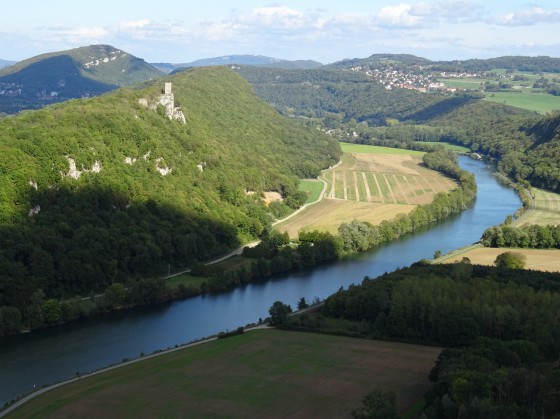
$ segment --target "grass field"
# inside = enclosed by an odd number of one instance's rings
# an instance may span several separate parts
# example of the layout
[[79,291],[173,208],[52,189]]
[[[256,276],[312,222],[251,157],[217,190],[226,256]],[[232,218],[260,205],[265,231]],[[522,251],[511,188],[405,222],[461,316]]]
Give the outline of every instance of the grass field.
[[485,99],[486,100],[492,101],[505,104],[512,106],[536,111],[543,114],[551,111],[560,109],[560,96],[555,96],[544,93],[510,92],[494,92],[492,93],[487,93]]
[[458,153],[470,153],[471,151],[469,148],[462,146],[450,143],[444,142],[417,142],[421,144],[437,145],[441,145],[445,147],[447,149],[454,151]]
[[[506,104],[512,106],[535,111],[543,114],[551,111],[560,109],[560,97],[551,95],[544,92],[540,89],[533,89],[533,84],[542,76],[526,72],[516,72],[516,74],[525,76],[530,80],[524,81],[504,81],[517,87],[517,91],[491,92],[485,93],[485,100]],[[480,89],[484,83],[489,82],[495,84],[497,79],[481,78],[460,78],[454,79],[442,78],[437,80],[444,83],[447,87],[461,89]],[[550,79],[560,76],[557,74],[547,74],[544,76]],[[498,68],[491,72],[500,72]]]
[[556,225],[560,224],[560,194],[555,193],[535,188],[533,188],[533,192],[535,199],[535,208],[530,210],[522,217],[518,220],[514,221],[513,226],[519,226],[536,224],[539,225]]
[[341,148],[344,153],[361,153],[384,154],[393,154],[416,155],[424,155],[425,152],[402,149],[385,147],[368,145],[347,143],[341,142],[340,144]]
[[314,179],[305,179],[300,181],[299,190],[307,193],[308,197],[305,203],[311,203],[317,201],[319,198],[323,188],[323,184],[321,181]]
[[[343,154],[341,164],[323,173],[322,178],[327,184],[326,193],[322,201],[302,211],[295,216],[275,226],[281,232],[287,231],[291,238],[295,238],[300,230],[317,230],[335,233],[341,223],[356,220],[367,221],[375,225],[385,220],[393,219],[396,215],[408,213],[418,205],[429,203],[437,192],[446,192],[456,187],[456,182],[423,166],[421,158],[422,153],[408,150],[369,146],[342,144]],[[399,153],[385,154],[386,150],[397,151]]]
[[9,415],[14,418],[53,417],[121,417],[266,418],[288,418],[349,417],[352,409],[360,406],[361,399],[372,389],[395,390],[399,411],[404,412],[420,399],[429,388],[428,375],[441,348],[314,334],[273,330],[260,330],[174,352],[129,365],[58,388],[40,396]]
[[438,263],[452,263],[460,261],[464,257],[468,257],[473,264],[488,265],[493,265],[496,258],[499,254],[509,251],[519,252],[526,256],[526,264],[525,269],[529,269],[556,272],[560,272],[560,250],[522,249],[474,247],[474,248],[461,252],[455,253],[452,255],[438,259]]

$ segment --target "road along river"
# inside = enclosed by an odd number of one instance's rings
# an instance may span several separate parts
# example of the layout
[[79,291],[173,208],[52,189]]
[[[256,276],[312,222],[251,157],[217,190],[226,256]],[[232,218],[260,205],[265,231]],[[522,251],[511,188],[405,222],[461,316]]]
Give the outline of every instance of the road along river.
[[437,249],[444,253],[477,242],[486,228],[500,223],[522,205],[514,191],[498,182],[492,174],[492,167],[483,162],[460,157],[460,167],[475,173],[478,189],[477,199],[469,209],[420,231],[365,253],[311,270],[294,272],[276,277],[266,282],[250,284],[222,294],[201,296],[156,307],[125,310],[59,327],[0,340],[0,405],[36,388],[94,370],[161,349],[165,349],[258,321],[268,315],[268,309],[274,301],[280,300],[295,307],[300,297],[310,301],[317,297],[322,299],[343,287],[360,282],[366,275],[372,277],[406,266],[423,258],[431,259]]

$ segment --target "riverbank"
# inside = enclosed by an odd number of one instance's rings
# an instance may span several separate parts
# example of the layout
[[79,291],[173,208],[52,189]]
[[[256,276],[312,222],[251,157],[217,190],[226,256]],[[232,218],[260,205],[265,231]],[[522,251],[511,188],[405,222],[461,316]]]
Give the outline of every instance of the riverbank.
[[0,363],[2,370],[0,381],[0,404],[33,389],[34,384],[38,386],[74,377],[77,371],[92,371],[111,364],[120,363],[122,359],[138,357],[140,352],[148,353],[194,340],[226,330],[232,330],[266,316],[272,303],[277,300],[295,306],[302,296],[308,301],[325,298],[340,289],[360,282],[366,276],[373,278],[423,259],[431,259],[436,249],[446,253],[479,240],[487,227],[499,224],[521,204],[514,191],[499,184],[486,164],[461,157],[460,166],[476,174],[479,191],[477,200],[464,211],[423,229],[371,250],[328,264],[275,276],[270,280],[244,284],[224,293],[201,295],[167,304],[119,311],[59,327],[4,339],[0,348]]

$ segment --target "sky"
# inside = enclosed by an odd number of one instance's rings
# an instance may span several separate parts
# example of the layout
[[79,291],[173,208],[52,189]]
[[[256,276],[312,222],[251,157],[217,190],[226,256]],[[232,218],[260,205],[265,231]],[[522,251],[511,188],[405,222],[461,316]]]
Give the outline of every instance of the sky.
[[535,3],[522,0],[404,0],[400,1],[380,0],[272,0],[165,0],[92,0],[88,1],[52,0],[12,1],[0,14],[0,59],[18,61],[41,54],[95,44],[108,44],[150,62],[185,63],[199,59],[237,54],[252,54],[290,60],[309,59],[326,64],[348,58],[364,58],[377,53],[408,53],[434,60],[486,58],[508,55],[549,56],[560,57],[560,0],[539,0]]

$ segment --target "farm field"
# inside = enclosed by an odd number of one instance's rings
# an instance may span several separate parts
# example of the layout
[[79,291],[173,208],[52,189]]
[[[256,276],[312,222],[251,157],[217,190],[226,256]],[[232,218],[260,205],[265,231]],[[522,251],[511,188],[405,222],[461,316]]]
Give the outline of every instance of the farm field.
[[236,418],[259,417],[274,418],[349,417],[352,409],[360,406],[362,398],[372,389],[395,390],[398,408],[402,413],[415,404],[430,387],[428,374],[442,348],[307,333],[272,330],[259,330],[230,338],[218,340],[148,359],[78,381],[43,394],[9,415],[13,418],[46,417],[223,417]]
[[304,179],[300,181],[299,190],[307,193],[308,197],[305,203],[308,204],[317,201],[320,197],[323,187],[323,183],[316,179]]
[[[396,215],[409,213],[418,205],[426,204],[432,201],[434,195],[440,192],[446,192],[456,187],[456,183],[448,177],[423,167],[421,157],[424,153],[381,147],[342,144],[343,154],[341,164],[323,173],[322,178],[327,184],[326,194],[321,202],[305,209],[293,217],[275,226],[281,233],[287,231],[291,238],[295,238],[301,229],[327,231],[335,234],[340,224],[354,220],[367,221],[375,225],[385,220],[393,219]],[[399,153],[384,154],[388,150]]]
[[459,252],[448,257],[445,256],[438,260],[438,263],[453,263],[458,262],[464,257],[468,257],[472,264],[489,265],[494,265],[495,258],[500,254],[509,251],[519,252],[526,256],[526,264],[525,269],[537,270],[555,272],[560,272],[560,250],[556,249],[529,249],[497,248],[474,247],[463,252]]
[[533,192],[535,199],[535,208],[530,210],[518,220],[514,221],[513,226],[519,226],[536,224],[539,225],[556,225],[560,224],[560,194],[558,194],[540,189],[533,188]]
[[430,142],[426,141],[428,142],[419,142],[417,143],[423,144],[427,144],[436,146],[437,145],[441,145],[445,147],[447,149],[449,149],[458,153],[470,153],[471,151],[469,148],[462,146],[446,142]]
[[[560,97],[545,93],[540,89],[534,89],[533,84],[542,77],[540,74],[535,74],[528,72],[517,72],[514,74],[525,76],[529,80],[521,81],[511,81],[507,79],[501,81],[514,85],[517,91],[485,92],[485,100],[506,104],[512,106],[535,111],[544,114],[551,111],[560,109]],[[438,81],[444,83],[446,87],[461,89],[480,89],[487,82],[494,84],[499,80],[495,78],[439,78]],[[550,80],[559,76],[558,74],[548,73],[543,76]],[[493,69],[492,72],[505,74],[505,69]]]
[[512,106],[535,111],[544,114],[551,111],[560,109],[560,96],[554,96],[549,94],[543,93],[513,92],[494,92],[490,93],[486,93],[485,100],[497,102]]
[[421,156],[425,154],[424,152],[411,150],[402,149],[386,147],[369,145],[348,143],[341,142],[340,144],[341,148],[344,153],[357,153],[380,154],[396,154],[413,155],[417,155]]

